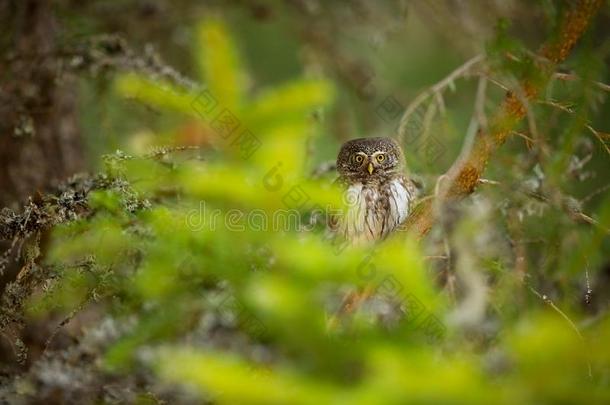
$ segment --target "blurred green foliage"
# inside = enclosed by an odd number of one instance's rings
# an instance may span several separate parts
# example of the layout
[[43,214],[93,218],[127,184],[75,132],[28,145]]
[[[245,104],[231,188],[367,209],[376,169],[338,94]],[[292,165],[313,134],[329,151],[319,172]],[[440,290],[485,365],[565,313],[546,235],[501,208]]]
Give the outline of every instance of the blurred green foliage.
[[[146,134],[145,143],[181,143],[185,121],[194,126],[211,152],[167,152],[154,159],[117,153],[106,156],[104,170],[112,178],[124,180],[131,193],[99,191],[90,196],[94,216],[56,228],[47,262],[60,267],[54,289],[30,299],[31,316],[58,309],[67,314],[91,300],[106,306],[114,317],[126,325],[127,333],[109,347],[102,365],[108,372],[127,373],[139,367],[153,371],[161,381],[191,388],[203,399],[218,403],[605,403],[610,402],[610,325],[606,316],[586,324],[575,293],[553,297],[566,313],[549,300],[530,293],[526,287],[545,277],[569,291],[580,283],[586,260],[592,268],[607,258],[607,234],[601,229],[576,227],[557,206],[541,208],[553,214],[527,216],[523,223],[530,239],[548,239],[550,248],[544,257],[530,260],[536,273],[523,284],[502,249],[512,249],[507,241],[485,227],[507,228],[497,216],[474,214],[460,225],[455,241],[490,251],[460,252],[459,260],[470,255],[492,285],[483,292],[490,306],[484,311],[495,320],[474,331],[454,321],[455,297],[438,287],[435,262],[425,255],[426,246],[401,234],[373,248],[341,248],[321,230],[304,231],[285,217],[274,223],[278,211],[296,210],[299,224],[306,224],[316,206],[340,210],[343,199],[326,178],[311,181],[309,174],[318,158],[310,156],[311,145],[325,135],[324,117],[339,97],[333,82],[323,77],[299,77],[262,90],[252,91],[242,57],[222,20],[210,18],[197,25],[194,55],[204,88],[185,88],[137,73],[118,75],[113,89],[122,97],[134,99],[172,117],[173,123],[158,134]],[[403,303],[407,310],[400,320],[386,323],[374,308],[364,308],[331,329],[327,326],[345,291],[372,285],[385,301],[377,304]],[[583,123],[571,116],[563,118],[560,154],[545,157],[543,170],[562,189],[562,176]],[[489,58],[523,48],[502,29],[495,42],[489,45]],[[538,209],[526,197],[513,196],[515,200],[496,210]],[[500,72],[518,77],[527,73],[532,64],[512,62]],[[596,216],[604,228],[610,226],[610,205],[606,199]],[[512,189],[480,191],[484,198],[500,201]],[[503,181],[516,176],[500,164],[489,175]],[[582,115],[589,115],[591,93],[581,90]],[[449,115],[444,123],[447,134],[462,131]],[[132,199],[144,202],[148,209],[130,210]],[[568,229],[570,239],[547,229]],[[540,119],[553,114],[536,106]],[[191,157],[182,162],[173,157],[183,153]],[[228,124],[217,119],[225,110]],[[519,148],[509,143],[507,155]],[[252,212],[258,212],[260,222],[253,221]]]

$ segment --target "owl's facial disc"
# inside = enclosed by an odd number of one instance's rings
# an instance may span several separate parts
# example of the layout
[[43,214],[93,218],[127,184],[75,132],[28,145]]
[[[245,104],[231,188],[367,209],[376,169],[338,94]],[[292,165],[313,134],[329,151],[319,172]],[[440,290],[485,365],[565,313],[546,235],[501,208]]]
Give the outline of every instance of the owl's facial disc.
[[376,151],[369,155],[369,154],[360,151],[353,154],[350,159],[352,163],[352,171],[356,173],[360,173],[364,176],[371,176],[375,173],[384,172],[393,168],[392,162],[388,160],[386,151]]
[[363,138],[351,140],[345,143],[340,150],[337,160],[337,168],[340,174],[355,181],[366,181],[383,178],[397,174],[402,170],[403,164],[402,152],[398,144],[393,140],[389,138]]

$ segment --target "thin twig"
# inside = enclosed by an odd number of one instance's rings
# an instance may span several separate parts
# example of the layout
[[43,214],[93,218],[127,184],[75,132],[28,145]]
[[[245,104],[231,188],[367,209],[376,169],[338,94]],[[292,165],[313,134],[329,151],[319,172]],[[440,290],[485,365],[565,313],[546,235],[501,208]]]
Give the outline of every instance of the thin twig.
[[586,262],[585,273],[586,289],[585,300],[585,304],[588,306],[592,305],[591,304],[591,300],[593,291],[590,284],[589,273],[588,268],[589,270],[589,264],[588,259],[589,258],[585,257]]
[[[527,285],[531,292],[539,298],[546,304],[548,305],[562,317],[571,327],[575,332],[582,342],[585,343],[585,339],[576,325],[552,300],[545,294],[541,294],[533,288],[529,284]],[[587,361],[589,378],[592,378],[592,369],[591,365],[589,361]]]
[[534,143],[535,143],[535,140],[532,138],[526,135],[521,132],[517,131],[511,131],[512,134],[516,135],[525,139],[529,142]]
[[606,185],[601,187],[591,193],[581,200],[581,203],[584,204],[586,203],[596,196],[610,189],[610,184],[608,184]]
[[[570,73],[562,73],[558,72],[553,75],[553,78],[565,81],[568,81],[581,80],[581,78],[574,74]],[[610,92],[610,85],[597,81],[593,81],[592,83],[602,90]]]
[[473,144],[477,131],[482,130],[486,131],[488,127],[487,118],[484,111],[484,104],[486,97],[486,92],[487,78],[483,75],[478,81],[476,96],[473,110],[473,114],[466,132],[466,137],[463,143],[462,149],[459,156],[462,158],[469,154]]
[[[470,69],[478,63],[484,60],[486,56],[479,54],[469,60],[457,68],[442,80],[418,95],[407,107],[401,118],[398,129],[398,139],[399,143],[403,143],[407,123],[408,123],[410,117],[417,109],[424,102],[430,97],[434,95],[436,98],[437,103],[439,103],[438,97],[442,97],[442,91],[449,86],[451,86],[455,80],[470,73]],[[444,109],[444,101],[442,105],[441,109]]]
[[610,149],[603,139],[603,135],[607,135],[594,129],[591,125],[587,124],[586,125],[586,126],[600,142],[608,154],[610,155]]
[[557,102],[553,100],[538,100],[538,103],[541,104],[548,105],[556,108],[567,113],[574,113],[574,111],[571,104],[564,104]]
[[52,342],[55,337],[63,327],[69,323],[84,307],[88,302],[90,298],[86,298],[85,300],[69,313],[67,317],[66,317],[56,326],[51,334],[47,339],[44,346],[43,351],[43,355],[46,353]]
[[478,181],[479,184],[492,185],[500,185],[501,183],[497,181],[481,178]]

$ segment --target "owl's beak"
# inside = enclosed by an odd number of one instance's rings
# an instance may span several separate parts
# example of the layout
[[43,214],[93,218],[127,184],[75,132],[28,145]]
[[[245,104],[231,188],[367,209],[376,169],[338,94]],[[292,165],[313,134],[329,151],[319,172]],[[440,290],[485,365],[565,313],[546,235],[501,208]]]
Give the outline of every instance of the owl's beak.
[[372,163],[369,163],[367,169],[370,175],[372,175],[374,168]]

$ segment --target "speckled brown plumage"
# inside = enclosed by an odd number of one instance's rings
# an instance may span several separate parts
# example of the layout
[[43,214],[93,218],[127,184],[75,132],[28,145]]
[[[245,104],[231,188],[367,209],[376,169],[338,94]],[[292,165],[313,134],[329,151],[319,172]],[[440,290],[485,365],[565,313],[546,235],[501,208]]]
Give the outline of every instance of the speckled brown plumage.
[[343,214],[331,221],[331,228],[351,243],[358,244],[372,242],[386,237],[393,231],[407,218],[416,195],[416,189],[413,184],[405,175],[405,168],[403,152],[397,142],[390,138],[361,138],[348,141],[342,146],[337,159],[337,169],[340,175],[336,182],[344,189],[347,208]]

